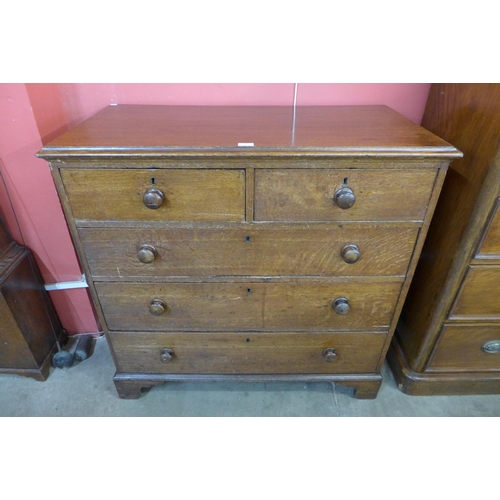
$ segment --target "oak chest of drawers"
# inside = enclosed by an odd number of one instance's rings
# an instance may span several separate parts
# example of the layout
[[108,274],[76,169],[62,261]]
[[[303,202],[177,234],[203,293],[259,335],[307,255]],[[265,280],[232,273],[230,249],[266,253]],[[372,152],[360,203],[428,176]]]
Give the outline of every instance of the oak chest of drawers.
[[451,141],[464,152],[464,158],[453,163],[448,173],[415,276],[390,350],[389,361],[401,390],[413,395],[500,393],[500,142],[500,84],[432,84],[423,122],[432,131]]
[[107,108],[43,148],[39,155],[49,161],[60,197],[116,367],[115,383],[120,397],[139,398],[142,389],[173,380],[279,380],[330,381],[354,387],[356,397],[375,398],[381,382],[381,368],[450,160],[461,155],[454,147],[386,107],[203,107],[130,106],[122,105]]

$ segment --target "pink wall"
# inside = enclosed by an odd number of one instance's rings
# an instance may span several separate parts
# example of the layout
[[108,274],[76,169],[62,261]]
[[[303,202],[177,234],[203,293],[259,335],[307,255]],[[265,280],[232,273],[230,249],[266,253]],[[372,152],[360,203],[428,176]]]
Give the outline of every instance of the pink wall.
[[[295,84],[0,84],[0,169],[7,185],[26,245],[33,251],[46,282],[75,280],[80,278],[81,271],[60,206],[47,163],[35,157],[35,153],[59,134],[76,125],[111,103],[187,105],[294,105]],[[310,84],[302,83],[297,86],[296,105],[386,104],[419,124],[422,118],[430,84]],[[51,296],[65,328],[71,333],[91,332],[97,329],[94,316],[86,290],[51,291]],[[14,237],[22,244],[21,238],[3,187],[0,183],[0,208]]]

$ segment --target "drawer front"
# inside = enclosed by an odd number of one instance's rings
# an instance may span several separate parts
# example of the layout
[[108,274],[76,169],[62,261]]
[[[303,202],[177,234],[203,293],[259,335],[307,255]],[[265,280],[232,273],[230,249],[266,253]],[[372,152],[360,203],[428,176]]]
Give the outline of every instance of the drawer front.
[[[339,279],[324,283],[264,283],[260,282],[232,283],[199,283],[145,284],[95,283],[109,330],[160,331],[198,330],[202,331],[265,330],[356,330],[387,329],[392,318],[393,310],[401,288],[402,280],[385,280]],[[339,298],[346,298],[350,309],[345,315],[337,314],[332,306],[333,301]]]
[[[327,373],[363,373],[375,371],[386,337],[386,333],[339,333],[331,334],[317,333],[313,334],[293,333],[232,333],[111,333],[109,337],[116,355],[118,371],[128,373],[191,373],[272,374],[301,373],[316,374]],[[169,350],[164,354],[162,359],[162,352],[165,348]]]
[[[132,170],[90,170],[62,169],[61,174],[72,210],[74,218],[78,220],[101,220],[176,221],[244,221],[245,203],[245,174],[243,170]],[[159,190],[165,196],[159,208],[154,209],[146,207],[143,199],[146,192],[152,190]]]
[[[255,172],[255,219],[263,221],[295,221],[362,220],[366,221],[385,220],[423,220],[436,175],[434,170],[399,171],[389,170],[324,170],[320,169],[306,170],[295,169],[283,170],[262,169]],[[345,181],[352,190],[355,200],[351,208],[341,209],[334,200],[336,192],[343,187]]]
[[498,209],[500,203],[500,199],[497,199],[489,227],[486,228],[486,234],[485,234],[476,258],[500,258],[500,213]]
[[495,326],[485,326],[469,325],[455,326],[448,325],[444,326],[439,342],[429,365],[429,370],[458,371],[500,371],[500,351],[496,350],[500,347],[500,324]]
[[[310,224],[306,227],[264,227],[257,225],[248,225],[232,229],[174,229],[150,230],[99,229],[81,228],[79,232],[89,264],[94,279],[107,278],[174,276],[231,276],[326,275],[347,276],[380,275],[404,275],[411,256],[418,228],[365,228],[359,225],[355,227],[315,224]],[[352,263],[346,261],[357,258],[359,252],[359,261]]]
[[500,266],[470,266],[468,272],[451,313],[451,319],[473,319],[477,320],[486,319],[500,319],[500,295],[499,291],[500,279]]

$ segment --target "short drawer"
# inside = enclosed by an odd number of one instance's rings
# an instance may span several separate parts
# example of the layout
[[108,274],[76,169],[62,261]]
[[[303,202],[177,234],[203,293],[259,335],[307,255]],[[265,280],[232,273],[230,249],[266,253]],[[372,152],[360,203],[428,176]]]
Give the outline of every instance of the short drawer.
[[[177,331],[182,330],[197,331],[268,330],[279,331],[283,329],[292,331],[307,330],[367,330],[388,328],[401,287],[402,279],[339,279],[321,283],[308,281],[287,283],[251,282],[236,283],[232,282],[151,284],[99,283],[95,284],[109,330],[160,331]],[[333,305],[336,299],[346,299],[347,307],[343,300],[335,304],[343,314],[337,314]]]
[[463,284],[451,312],[450,319],[487,320],[496,319],[500,319],[500,295],[499,291],[500,277],[500,266],[470,266]]
[[117,371],[128,373],[197,373],[266,374],[307,373],[311,374],[332,373],[359,373],[374,372],[379,361],[386,337],[386,333],[340,333],[331,334],[317,333],[312,334],[298,333],[231,333],[114,333],[108,334],[115,353],[117,364]]
[[444,325],[440,340],[436,348],[428,368],[432,371],[500,371],[500,324],[487,326],[469,325]]
[[[170,169],[156,170],[136,169],[93,170],[87,169],[62,169],[61,174],[74,218],[78,220],[93,220],[178,221],[244,221],[245,205],[245,170],[190,170]],[[155,206],[160,203],[159,208],[147,208],[143,197],[148,193],[150,197],[149,206]]]
[[321,276],[405,275],[419,228],[375,227],[352,223],[356,226],[318,223],[292,227],[275,224],[265,227],[255,224],[243,225],[237,228],[163,229],[158,230],[81,228],[79,233],[91,271],[93,279],[112,279],[136,277],[186,276],[265,276],[298,275]]
[[[410,170],[314,169],[310,170],[302,169],[275,170],[263,169],[255,171],[255,219],[263,221],[307,221],[354,220],[374,221],[379,220],[423,220],[436,175],[436,170]],[[335,197],[343,187],[352,190],[354,204],[349,208],[339,208],[349,198],[345,196]]]

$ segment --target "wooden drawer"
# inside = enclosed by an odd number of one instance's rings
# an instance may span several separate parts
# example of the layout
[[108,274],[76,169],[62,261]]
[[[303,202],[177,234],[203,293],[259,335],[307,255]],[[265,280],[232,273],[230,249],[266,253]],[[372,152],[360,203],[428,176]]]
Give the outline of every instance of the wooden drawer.
[[[229,373],[233,374],[300,373],[363,373],[375,371],[386,337],[387,333],[339,333],[331,334],[317,333],[313,334],[295,333],[232,333],[113,333],[109,334],[116,357],[118,371],[132,373]],[[172,358],[165,363],[161,361],[162,349],[169,349],[174,352]],[[323,353],[328,348],[335,349],[334,356],[329,362]]]
[[[255,220],[267,220],[300,221],[357,220],[371,221],[382,220],[423,220],[436,175],[435,169],[410,171],[346,169],[317,169],[305,170],[298,169],[280,170],[263,169],[255,171]],[[355,202],[351,208],[341,209],[334,201],[335,193],[346,183],[354,192]]]
[[500,198],[496,200],[496,201],[490,223],[485,232],[476,258],[500,258],[500,213],[498,209],[500,204]]
[[[95,283],[109,330],[189,331],[276,330],[357,330],[388,329],[392,316],[393,310],[401,288],[402,279],[331,279],[327,281],[297,280],[293,282],[241,282],[145,284]],[[347,298],[350,308],[346,315],[337,315],[331,304],[338,298]],[[157,317],[149,312],[150,305],[154,299],[163,301],[165,312]]]
[[500,371],[500,352],[486,352],[483,348],[486,343],[494,341],[500,342],[500,324],[498,325],[481,326],[475,325],[444,325],[441,337],[429,365],[429,370],[460,371]]
[[[244,221],[245,205],[245,170],[180,170],[176,169],[154,170],[137,169],[91,170],[63,169],[61,173],[74,218],[78,220],[112,220],[116,221],[127,220],[150,221]],[[159,209],[148,209],[143,202],[143,195],[150,189],[159,189],[164,195],[164,200]]]
[[[81,228],[79,233],[92,274],[94,279],[114,279],[132,277],[189,276],[231,276],[323,275],[352,276],[375,275],[405,275],[418,231],[416,227],[406,228],[361,225],[311,224],[300,226],[271,224],[267,225],[244,225],[234,228],[168,229],[99,229]],[[347,264],[341,254],[345,247],[355,244],[361,256],[357,262]],[[154,258],[152,262],[141,263],[139,257],[145,261]]]
[[468,272],[451,313],[451,319],[472,319],[476,320],[487,319],[500,319],[500,295],[499,291],[500,281],[500,266],[470,266]]

